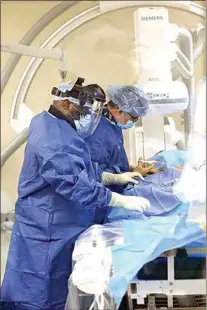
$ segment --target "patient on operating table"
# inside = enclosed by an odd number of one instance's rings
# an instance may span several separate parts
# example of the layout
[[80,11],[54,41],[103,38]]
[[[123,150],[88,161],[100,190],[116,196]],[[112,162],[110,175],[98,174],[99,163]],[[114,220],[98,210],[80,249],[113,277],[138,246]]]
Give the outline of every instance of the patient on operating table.
[[[171,150],[167,150],[159,153],[150,158],[148,162],[141,162],[141,159],[140,159],[137,167],[130,167],[138,170],[144,177],[143,179],[139,178],[137,185],[132,184],[128,184],[123,190],[123,195],[140,196],[145,198],[150,201],[150,206],[144,213],[145,216],[158,215],[165,214],[179,206],[181,202],[176,196],[173,192],[173,187],[180,177],[187,157],[187,153],[183,151]],[[109,216],[108,220],[112,219],[115,220],[136,218],[142,217],[143,215],[134,211],[123,210],[123,208],[115,208],[109,211]],[[147,173],[147,167],[151,167]]]
[[[138,161],[138,165],[136,166],[132,165],[128,166],[130,167],[130,171],[138,172],[143,176],[145,176],[159,172],[160,172],[167,168],[172,168],[173,164],[173,168],[179,170],[183,170],[184,163],[185,159],[185,151],[169,150],[167,151],[162,151],[153,156],[151,159],[145,161],[140,157]],[[166,164],[166,155],[167,157],[168,164]],[[183,158],[182,160],[180,159]]]

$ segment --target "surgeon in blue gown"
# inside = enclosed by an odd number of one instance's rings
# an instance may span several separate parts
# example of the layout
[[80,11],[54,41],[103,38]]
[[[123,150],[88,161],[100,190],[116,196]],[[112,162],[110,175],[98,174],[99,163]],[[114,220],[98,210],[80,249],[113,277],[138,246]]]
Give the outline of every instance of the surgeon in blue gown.
[[80,132],[91,134],[97,125],[105,99],[105,94],[97,84],[82,86],[83,81],[79,78],[75,83],[65,84],[53,89],[54,100],[48,112],[45,111],[34,117],[30,125],[27,145],[26,146],[23,165],[19,179],[18,192],[18,197],[15,208],[15,221],[12,233],[6,268],[1,291],[1,309],[11,310],[64,310],[65,303],[68,291],[67,283],[71,272],[72,264],[72,253],[75,241],[80,233],[92,225],[98,223],[102,223],[108,206],[120,206],[142,210],[146,207],[148,202],[144,198],[126,197],[112,192],[97,181],[96,171],[93,167],[89,151],[84,141],[80,136]]
[[[108,86],[107,93],[109,100],[103,110],[101,119],[94,133],[85,139],[85,141],[90,149],[92,161],[99,164],[100,176],[104,170],[115,174],[126,172],[131,170],[139,172],[144,176],[145,176],[149,173],[157,172],[153,165],[148,165],[144,166],[141,162],[135,167],[129,166],[128,160],[124,146],[122,130],[126,130],[134,126],[139,117],[144,117],[147,113],[149,108],[148,104],[148,100],[144,92],[137,86],[124,86]],[[111,189],[119,193],[122,193],[124,187],[120,185],[116,186],[110,186]]]

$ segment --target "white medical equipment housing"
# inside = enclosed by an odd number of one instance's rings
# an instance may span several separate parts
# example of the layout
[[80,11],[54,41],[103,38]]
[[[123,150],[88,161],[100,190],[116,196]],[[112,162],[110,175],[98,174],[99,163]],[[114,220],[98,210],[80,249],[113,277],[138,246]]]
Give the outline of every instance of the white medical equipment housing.
[[[161,150],[177,146],[183,135],[176,129],[171,113],[179,126],[178,115],[172,112],[179,112],[179,117],[184,110],[184,132],[186,145],[193,126],[195,106],[195,63],[203,54],[205,43],[205,29],[202,24],[205,17],[204,7],[196,1],[155,1],[137,1],[101,1],[92,3],[84,3],[80,1],[63,1],[48,11],[43,18],[32,27],[20,42],[2,42],[1,50],[12,54],[2,72],[1,83],[3,107],[4,112],[4,100],[8,98],[8,91],[12,79],[12,75],[21,63],[21,55],[28,57],[21,74],[16,74],[18,81],[12,94],[9,98],[12,103],[7,120],[9,131],[12,127],[11,143],[5,142],[1,155],[1,167],[5,169],[19,151],[20,146],[27,140],[28,125],[31,119],[39,110],[48,106],[49,100],[41,88],[44,82],[46,95],[49,85],[57,83],[59,79],[59,71],[62,79],[78,76],[82,71],[87,72],[87,79],[91,81],[95,78],[105,86],[109,84],[125,83],[142,85],[150,100],[150,113],[146,118],[140,119],[136,127],[124,133],[125,141],[128,157],[131,163],[136,163],[139,156],[148,157]],[[100,295],[107,282],[109,273],[103,274],[101,265],[104,261],[110,270],[112,266],[110,252],[106,248],[103,239],[98,243],[99,253],[99,259],[93,267],[97,269],[97,274],[104,280],[97,283],[97,278],[85,283],[81,277],[81,267],[92,261],[91,255],[97,256],[97,246],[88,255],[91,260],[79,262],[73,275],[75,285],[85,293]],[[167,298],[167,307],[173,307],[173,294],[178,293],[179,288],[185,286],[185,295],[204,294],[203,285],[203,279],[196,281],[196,288],[190,281],[177,285],[177,291],[171,292],[168,286],[169,282],[176,284],[174,277],[174,269],[173,256],[169,256],[168,261],[168,281],[163,284]],[[129,289],[129,300],[136,299],[139,304],[144,304],[144,297],[149,296],[148,309],[155,309],[156,304],[150,293],[160,294],[159,287],[160,283],[135,283]],[[50,23],[59,18],[61,14],[65,14],[64,22],[59,22],[55,30],[45,32],[38,44],[34,41]],[[47,78],[40,79],[44,68],[47,72]],[[7,212],[11,211],[10,204],[6,198],[4,203],[8,206]],[[97,304],[100,310],[102,306],[102,300],[97,299]],[[206,74],[199,71],[197,80]],[[185,24],[183,20],[183,15],[191,22]],[[71,8],[72,12],[69,18],[66,14]],[[46,59],[55,60],[52,62],[42,62]],[[35,97],[44,102],[37,103]],[[10,186],[6,186],[5,197]],[[182,304],[187,304],[186,298]],[[100,19],[100,26],[96,23]],[[108,60],[106,50],[110,56]],[[3,127],[7,122],[3,120]],[[71,49],[76,45],[76,50]],[[34,93],[34,89],[40,91]]]
[[[113,276],[112,247],[118,245],[123,245],[124,241],[123,232],[123,228],[121,223],[101,225],[94,225],[81,234],[79,238],[77,239],[73,253],[73,271],[68,283],[69,293],[65,308],[65,310],[73,310],[71,309],[81,310],[88,309],[91,305],[91,309],[96,306],[100,309],[113,309],[115,305],[114,306],[113,298],[110,297],[107,286],[110,280]],[[95,300],[88,298],[88,295],[96,296]],[[88,307],[86,304],[88,301],[92,303]],[[80,295],[80,291],[83,295],[81,299]]]
[[206,203],[206,78],[202,78],[197,88],[197,94],[195,112],[194,123],[191,134],[188,141],[188,145],[189,157],[181,177],[178,183],[174,188],[174,192],[181,200],[186,201],[198,201],[201,203]]

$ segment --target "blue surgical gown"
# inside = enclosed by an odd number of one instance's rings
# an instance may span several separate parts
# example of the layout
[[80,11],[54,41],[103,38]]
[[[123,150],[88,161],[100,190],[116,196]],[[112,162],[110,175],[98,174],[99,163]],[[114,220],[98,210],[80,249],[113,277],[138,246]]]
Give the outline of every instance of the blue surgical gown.
[[[85,141],[89,148],[91,153],[91,158],[94,164],[96,163],[96,169],[100,182],[101,180],[101,175],[103,171],[114,173],[123,173],[129,171],[129,165],[128,160],[124,146],[122,130],[117,126],[111,123],[106,117],[102,116],[97,128],[94,133],[94,134],[89,137],[85,139]],[[114,191],[121,193],[124,187],[122,186],[110,186],[109,188]],[[98,162],[98,169],[97,167]]]
[[75,241],[78,235],[90,226],[96,223],[102,223],[111,197],[111,192],[96,180],[96,174],[92,165],[89,151],[85,143],[71,126],[64,120],[56,118],[45,111],[35,117],[31,122],[22,170],[19,178],[18,197],[16,204],[16,217],[12,234],[5,273],[1,291],[1,301],[2,309],[29,310],[63,310],[68,291],[67,283],[72,267],[72,253]]

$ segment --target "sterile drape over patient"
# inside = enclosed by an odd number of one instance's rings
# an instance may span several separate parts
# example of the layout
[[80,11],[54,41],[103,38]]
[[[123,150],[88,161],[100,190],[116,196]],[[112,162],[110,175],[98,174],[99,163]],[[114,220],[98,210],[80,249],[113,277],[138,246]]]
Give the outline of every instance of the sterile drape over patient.
[[[152,157],[151,159],[157,161],[157,166],[165,169],[158,173],[153,174],[145,177],[144,180],[139,179],[138,185],[129,185],[124,188],[122,193],[126,195],[139,196],[144,197],[150,201],[150,207],[143,213],[148,216],[165,214],[180,205],[181,202],[178,198],[173,192],[173,188],[180,178],[182,171],[179,167],[184,167],[187,157],[187,153],[183,151],[173,150],[164,151]],[[136,217],[136,218],[140,218],[140,214],[137,214],[136,212],[125,210],[122,208],[118,208],[115,210],[111,209],[107,218],[106,222],[112,218],[113,220],[128,219]]]

